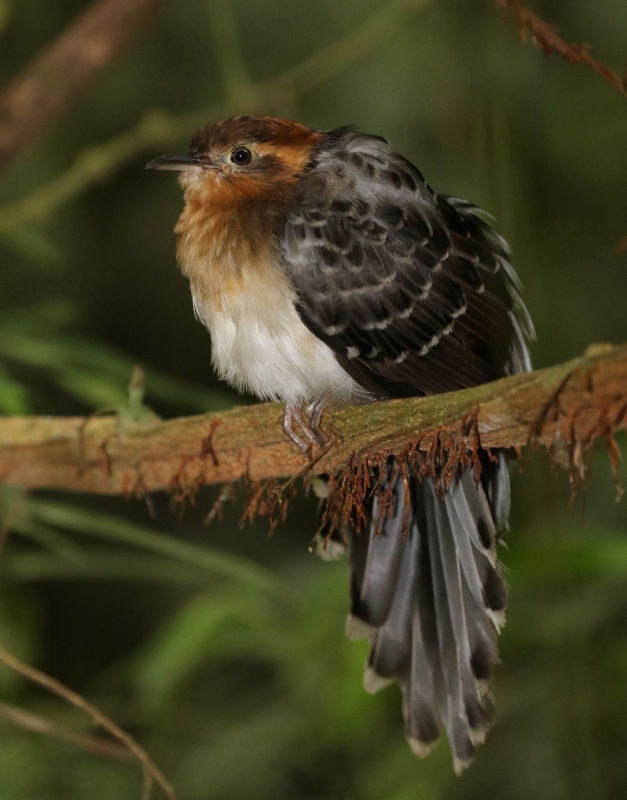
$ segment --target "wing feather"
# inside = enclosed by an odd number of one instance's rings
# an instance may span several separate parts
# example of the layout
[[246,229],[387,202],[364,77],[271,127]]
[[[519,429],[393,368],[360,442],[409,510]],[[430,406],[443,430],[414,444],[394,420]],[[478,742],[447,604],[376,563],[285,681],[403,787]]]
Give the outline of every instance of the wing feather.
[[343,368],[378,397],[430,394],[478,384],[530,366],[526,343],[533,331],[520,296],[520,285],[509,260],[507,244],[492,230],[483,213],[467,202],[433,193],[413,164],[392,151],[385,140],[344,130],[330,136],[317,154],[309,172],[301,179],[280,237],[281,256],[299,297],[298,310],[305,324],[334,351]]

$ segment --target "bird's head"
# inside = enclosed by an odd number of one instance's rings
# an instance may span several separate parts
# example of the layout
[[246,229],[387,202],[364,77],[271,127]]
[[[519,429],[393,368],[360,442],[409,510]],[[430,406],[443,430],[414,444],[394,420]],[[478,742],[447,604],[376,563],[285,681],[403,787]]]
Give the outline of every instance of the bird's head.
[[188,201],[217,202],[223,207],[257,199],[266,202],[274,193],[284,191],[295,183],[305,170],[322,135],[296,122],[268,117],[242,116],[210,123],[192,138],[189,152],[183,155],[161,157],[150,162],[146,168],[181,171],[180,181]]
[[241,116],[208,124],[192,138],[189,151],[185,155],[161,157],[149,163],[147,168],[179,171],[185,198],[185,206],[175,228],[178,237],[177,252],[180,267],[189,277],[200,263],[226,260],[234,265],[242,263],[254,253],[262,253],[272,246],[273,238],[280,227],[299,178],[307,171],[316,147],[323,135],[295,122],[267,117]]

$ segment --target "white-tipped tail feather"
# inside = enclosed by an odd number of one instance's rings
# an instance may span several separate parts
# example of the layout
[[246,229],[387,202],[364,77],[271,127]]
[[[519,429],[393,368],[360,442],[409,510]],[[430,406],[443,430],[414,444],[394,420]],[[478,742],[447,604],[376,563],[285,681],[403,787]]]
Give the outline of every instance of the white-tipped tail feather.
[[[509,498],[509,476],[505,458],[500,454],[495,462],[486,460],[482,481],[477,485],[470,470],[458,470],[444,496],[439,495],[432,479],[410,476],[410,513],[406,518],[405,485],[398,471],[385,488],[392,496],[391,514],[383,514],[377,531],[374,521],[368,533],[350,534],[352,608],[346,624],[350,639],[370,638],[370,651],[364,675],[364,688],[372,694],[396,680],[402,689],[406,736],[413,752],[422,758],[430,753],[444,728],[453,750],[454,770],[459,774],[472,760],[476,747],[484,741],[493,717],[492,670],[497,661],[496,637],[504,621],[506,590],[496,555],[497,528],[507,517]],[[379,520],[377,499],[373,501],[372,520]],[[395,472],[390,462],[388,476]]]

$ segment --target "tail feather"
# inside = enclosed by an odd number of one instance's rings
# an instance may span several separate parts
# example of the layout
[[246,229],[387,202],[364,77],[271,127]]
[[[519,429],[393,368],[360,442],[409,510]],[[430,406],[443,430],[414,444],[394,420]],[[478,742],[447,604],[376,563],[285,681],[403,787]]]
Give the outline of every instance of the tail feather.
[[447,493],[444,498],[448,507],[456,515],[476,553],[485,555],[493,566],[497,563],[496,543],[497,533],[490,506],[482,486],[477,486],[471,472],[465,471],[457,474],[452,482],[451,495]]
[[507,457],[503,451],[499,451],[490,458],[485,455],[482,459],[482,473],[481,480],[496,528],[497,535],[508,529],[511,502],[510,475]]
[[[386,517],[377,536],[372,537],[365,543],[352,543],[355,554],[355,560],[351,559],[351,614],[374,628],[382,626],[388,618],[395,597],[397,582],[404,552],[403,524],[404,520],[404,488],[401,481],[397,479],[392,488],[390,515]],[[376,503],[373,510],[374,520],[378,517],[379,510]]]
[[[434,617],[435,613],[430,591],[424,591],[425,585],[430,583],[430,570],[428,566],[428,552],[414,518],[406,531],[396,589],[390,611],[384,624],[372,633],[370,653],[364,675],[364,687],[371,692],[377,691],[395,680],[399,682],[403,693],[403,710],[408,741],[417,755],[426,756],[439,739],[438,714],[435,694],[434,675],[438,667],[438,658],[432,645],[437,635]],[[399,505],[393,505],[392,516],[404,514],[404,493],[395,491],[394,496]],[[418,586],[423,597],[422,603],[417,603],[416,590]],[[374,515],[380,510],[375,502]]]
[[[383,624],[371,635],[371,647],[366,669],[367,684],[372,687],[376,686],[371,677],[373,673],[382,678],[400,680],[410,673],[412,654],[412,631],[414,604],[414,589],[419,579],[418,573],[420,566],[419,555],[420,539],[414,522],[405,533],[405,541],[401,531],[398,535],[401,545],[401,558],[393,601],[388,615]],[[393,516],[398,515],[402,519],[401,510],[393,506],[392,512]],[[401,494],[398,500],[404,500]]]
[[410,477],[411,502],[408,516],[405,507],[405,484],[399,475],[388,472],[392,502],[388,514],[378,521],[379,503],[374,499],[370,535],[350,533],[352,603],[349,630],[369,637],[371,645],[364,678],[365,688],[373,693],[395,680],[402,689],[406,737],[417,756],[427,755],[436,743],[442,725],[451,744],[455,770],[459,773],[469,764],[492,723],[493,705],[491,689],[492,669],[497,660],[496,636],[504,618],[506,592],[496,555],[497,527],[507,521],[509,480],[499,473],[508,467],[501,455],[486,473],[486,483],[475,484],[471,471],[459,469],[444,497],[439,496],[431,478]]
[[436,698],[436,677],[439,673],[440,667],[436,644],[437,638],[434,607],[430,597],[428,602],[421,606],[416,602],[413,609],[411,639],[412,646],[410,668],[401,681],[403,696],[403,710],[406,737],[414,753],[421,758],[429,754],[439,739],[440,733],[438,723],[439,716]]
[[470,667],[470,649],[463,595],[461,566],[455,548],[452,529],[444,503],[436,496],[432,484],[426,484],[424,495],[427,522],[425,534],[428,539],[435,600],[439,654],[443,688],[439,693],[438,701],[440,717],[452,747],[455,771],[459,773],[471,760],[475,751],[466,716],[465,701],[472,693],[474,679]]
[[385,622],[371,638],[371,645],[366,672],[366,676],[373,672],[382,678],[397,679],[408,672],[411,660],[412,622],[412,587],[415,583],[416,561],[413,551],[419,538],[409,533],[409,538],[404,544],[404,548],[408,552],[401,562],[398,582],[392,606]]
[[[470,473],[462,473],[456,477],[450,492],[446,494],[443,500],[450,521],[456,548],[456,556],[460,561],[467,586],[479,609],[484,609],[497,629],[503,624],[506,599],[506,592],[496,557],[495,530],[490,517],[488,505],[482,488],[475,486]],[[478,528],[484,529],[494,543],[487,549],[478,535]],[[471,500],[480,499],[474,514],[468,502],[470,496]],[[476,514],[478,508],[485,512],[490,522],[489,527],[485,517]]]

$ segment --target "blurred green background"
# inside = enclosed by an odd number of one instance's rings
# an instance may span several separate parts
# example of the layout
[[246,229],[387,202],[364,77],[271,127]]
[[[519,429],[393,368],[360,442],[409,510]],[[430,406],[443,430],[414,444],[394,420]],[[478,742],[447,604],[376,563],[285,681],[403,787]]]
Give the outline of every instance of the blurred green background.
[[[486,0],[427,0],[386,5],[381,0],[178,0],[167,5],[154,27],[102,73],[68,114],[12,164],[0,184],[0,412],[72,414],[122,406],[134,363],[145,368],[147,403],[164,417],[222,408],[241,401],[210,374],[210,339],[193,317],[188,287],[175,268],[173,227],[183,202],[174,177],[144,171],[148,159],[183,149],[197,124],[251,107],[326,128],[348,123],[387,137],[422,170],[435,190],[469,198],[493,213],[512,246],[538,336],[533,362],[540,367],[579,355],[590,342],[627,342],[627,256],[611,255],[616,242],[627,233],[627,104],[594,74],[521,45],[515,24]],[[457,780],[444,742],[425,763],[413,758],[403,738],[399,692],[393,687],[371,698],[360,687],[365,648],[343,639],[348,597],[346,564],[320,561],[307,550],[314,531],[314,498],[300,500],[285,523],[269,536],[266,521],[241,529],[242,492],[228,504],[224,520],[204,525],[219,489],[205,488],[192,506],[174,508],[166,495],[152,502],[2,491],[0,505],[7,540],[0,557],[0,639],[8,649],[80,691],[136,736],[175,785],[181,800],[314,798],[571,800],[627,797],[627,515],[625,502],[617,503],[606,453],[595,452],[589,492],[569,509],[567,480],[539,453],[529,453],[514,480],[512,528],[501,556],[509,570],[510,602],[497,677],[497,722],[471,769]],[[0,715],[0,799],[5,800],[123,800],[141,797],[141,774],[133,762],[92,754],[54,738],[22,731]],[[0,0],[0,76],[5,83],[87,5],[81,0]],[[567,40],[594,42],[594,54],[621,71],[627,54],[627,4],[622,0],[534,0],[534,10],[560,26]],[[0,668],[0,697],[79,733],[91,730],[81,713]],[[290,81],[270,82],[304,61]],[[261,94],[250,83],[267,82]]]

